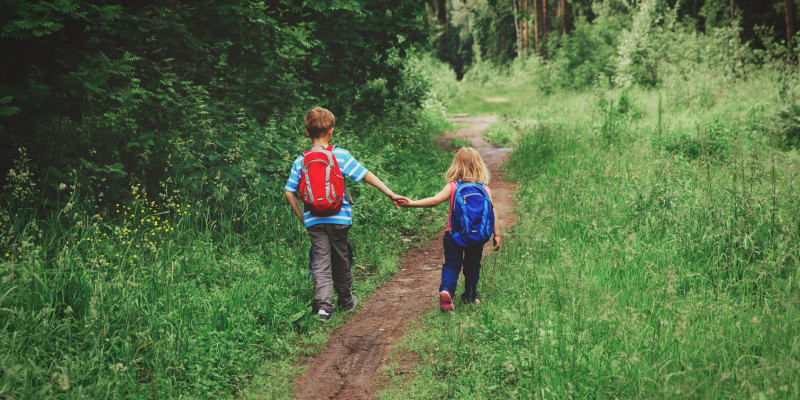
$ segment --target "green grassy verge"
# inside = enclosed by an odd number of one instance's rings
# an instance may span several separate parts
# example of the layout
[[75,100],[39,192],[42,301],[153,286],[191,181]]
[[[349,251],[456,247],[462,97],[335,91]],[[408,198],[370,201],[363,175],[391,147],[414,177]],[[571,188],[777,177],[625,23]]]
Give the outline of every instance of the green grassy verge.
[[[168,398],[292,397],[291,377],[300,371],[299,358],[317,352],[331,330],[348,318],[345,312],[331,324],[321,325],[309,313],[314,288],[307,276],[308,237],[286,203],[282,192],[292,160],[309,142],[302,136],[284,138],[267,130],[249,135],[279,141],[286,159],[261,158],[281,171],[273,175],[254,175],[252,185],[265,185],[264,196],[229,191],[224,179],[240,179],[236,176],[199,177],[190,183],[215,186],[214,199],[182,198],[178,189],[149,194],[137,183],[131,185],[128,199],[103,211],[83,201],[70,185],[63,186],[68,206],[47,212],[29,209],[19,200],[13,209],[0,209],[0,324],[0,397],[101,399]],[[447,127],[441,117],[420,113],[403,120],[388,120],[383,124],[339,124],[333,143],[346,148],[396,192],[418,197],[439,188],[418,171],[446,169],[448,158],[430,144],[432,135]],[[350,186],[354,199],[354,225],[350,236],[355,249],[355,294],[365,297],[394,272],[400,251],[427,234],[423,224],[433,211],[422,209],[396,211],[386,197],[373,188],[361,183]],[[244,169],[253,167],[235,158],[243,145],[223,131],[222,137],[231,138],[230,164]],[[24,200],[26,182],[19,178],[9,191]],[[25,164],[20,163],[16,176],[24,178]]]
[[[780,151],[774,145],[771,112],[779,100],[767,94],[774,85],[765,77],[717,89],[713,104],[686,108],[678,103],[683,94],[628,90],[539,96],[533,89],[505,97],[531,99],[525,104],[506,104],[511,113],[494,132],[516,132],[502,139],[516,148],[508,167],[519,183],[518,222],[501,252],[485,261],[479,288],[484,302],[478,306],[461,306],[448,315],[430,308],[401,343],[399,353],[411,353],[419,362],[409,374],[394,374],[388,369],[389,384],[380,398],[800,398],[800,232],[800,157],[797,151]],[[467,112],[480,113],[477,104]]]

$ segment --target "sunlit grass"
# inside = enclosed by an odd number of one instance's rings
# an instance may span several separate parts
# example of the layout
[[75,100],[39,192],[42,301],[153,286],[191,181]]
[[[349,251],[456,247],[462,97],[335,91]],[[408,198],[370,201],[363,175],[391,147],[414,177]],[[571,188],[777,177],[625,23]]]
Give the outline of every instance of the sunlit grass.
[[485,260],[480,286],[483,302],[478,307],[457,305],[455,313],[442,314],[432,306],[400,346],[400,352],[412,352],[421,362],[411,373],[396,376],[387,370],[390,383],[381,398],[794,398],[800,396],[800,324],[800,202],[800,166],[798,152],[773,149],[768,108],[778,100],[763,87],[770,82],[758,79],[719,90],[719,100],[688,112],[668,104],[669,91],[644,91],[639,89],[559,94],[529,103],[529,108],[500,122],[499,132],[516,130],[509,140],[516,149],[507,167],[519,184],[517,224],[500,254]]

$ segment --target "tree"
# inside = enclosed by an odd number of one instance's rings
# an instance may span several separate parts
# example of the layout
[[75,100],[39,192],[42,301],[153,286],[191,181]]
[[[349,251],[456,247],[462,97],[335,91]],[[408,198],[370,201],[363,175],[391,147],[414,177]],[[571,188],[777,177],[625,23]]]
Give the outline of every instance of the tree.
[[539,48],[539,39],[538,8],[537,0],[534,0],[533,6],[534,12],[534,29],[535,45],[535,49],[538,54]]
[[794,11],[793,2],[790,0],[784,0],[784,8],[786,31],[786,39],[791,48],[792,44],[791,44],[795,33],[794,20]]
[[424,39],[419,23],[420,7],[411,0],[308,0],[304,1],[280,0],[267,2],[198,0],[194,2],[156,1],[108,2],[100,0],[4,0],[0,26],[0,129],[3,133],[0,149],[0,170],[8,171],[17,148],[26,147],[39,176],[50,178],[49,187],[72,181],[71,172],[76,170],[84,188],[111,187],[103,192],[105,201],[113,201],[133,178],[155,186],[171,176],[176,143],[197,140],[198,121],[210,118],[230,121],[243,113],[262,122],[275,115],[321,103],[339,112],[372,113],[395,107],[401,88],[405,50]]

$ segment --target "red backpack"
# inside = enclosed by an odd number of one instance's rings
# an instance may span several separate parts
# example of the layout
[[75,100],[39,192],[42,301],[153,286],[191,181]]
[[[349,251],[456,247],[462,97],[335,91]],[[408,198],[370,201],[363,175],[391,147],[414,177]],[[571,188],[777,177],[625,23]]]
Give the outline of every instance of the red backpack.
[[333,152],[335,145],[322,149],[305,151],[300,175],[299,192],[301,198],[307,211],[316,216],[329,216],[337,213],[342,208],[345,188],[344,180]]

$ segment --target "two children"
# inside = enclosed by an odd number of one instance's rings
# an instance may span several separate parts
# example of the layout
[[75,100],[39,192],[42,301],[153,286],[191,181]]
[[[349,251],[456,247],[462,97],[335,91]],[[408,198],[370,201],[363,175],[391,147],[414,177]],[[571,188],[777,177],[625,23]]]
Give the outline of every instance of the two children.
[[[331,112],[318,106],[305,115],[305,133],[311,140],[310,149],[299,156],[294,162],[285,189],[285,195],[294,213],[304,225],[310,237],[313,257],[311,261],[312,277],[315,289],[315,310],[318,319],[324,321],[334,316],[333,291],[338,295],[338,305],[346,310],[352,310],[358,302],[351,292],[352,274],[350,269],[351,253],[348,237],[349,229],[352,223],[352,211],[347,196],[336,194],[335,184],[325,181],[326,197],[319,193],[311,197],[305,194],[310,163],[308,155],[312,153],[332,154],[337,166],[329,166],[325,176],[335,180],[337,171],[356,182],[363,180],[391,198],[394,206],[426,207],[435,206],[450,197],[452,213],[452,196],[461,181],[482,183],[488,192],[489,173],[479,154],[474,149],[466,148],[459,151],[446,175],[448,183],[435,197],[414,201],[396,194],[377,177],[360,164],[347,150],[334,146],[329,146],[334,128],[335,118]],[[442,310],[447,311],[454,309],[452,299],[459,273],[463,263],[466,287],[461,299],[468,302],[477,303],[477,287],[483,245],[466,247],[460,246],[453,241],[449,219],[444,240],[445,258],[440,289],[440,301]],[[329,212],[312,214],[309,210],[302,212],[297,197],[300,191],[307,208],[316,209],[306,201],[323,200],[336,204],[336,208]],[[499,249],[501,239],[495,223],[494,234],[495,250]],[[316,165],[325,164],[324,160]],[[312,192],[310,184],[307,190]]]

